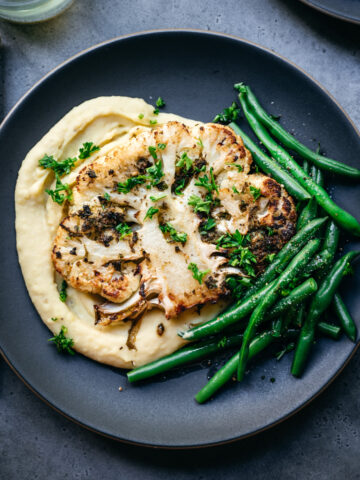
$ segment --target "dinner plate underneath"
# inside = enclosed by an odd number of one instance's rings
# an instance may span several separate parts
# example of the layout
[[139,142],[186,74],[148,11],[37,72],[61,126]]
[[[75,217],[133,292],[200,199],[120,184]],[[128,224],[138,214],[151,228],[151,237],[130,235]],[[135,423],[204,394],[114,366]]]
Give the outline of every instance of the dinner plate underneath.
[[[243,81],[251,85],[265,107],[273,114],[282,114],[281,122],[302,141],[315,149],[319,140],[323,150],[346,163],[359,166],[360,142],[358,134],[346,115],[321,87],[295,66],[267,50],[234,37],[197,31],[163,31],[138,34],[117,39],[95,47],[69,60],[47,76],[20,101],[4,121],[0,133],[0,161],[4,173],[0,178],[0,204],[2,223],[0,261],[3,268],[0,280],[0,344],[2,353],[10,365],[32,389],[57,410],[86,427],[119,440],[146,445],[166,447],[193,447],[226,442],[252,434],[279,422],[302,407],[318,394],[340,371],[355,351],[355,345],[344,338],[337,342],[322,338],[314,347],[310,364],[301,380],[294,379],[289,373],[291,354],[278,362],[268,355],[255,361],[244,382],[226,388],[213,400],[201,406],[194,401],[194,396],[225,358],[217,358],[211,366],[204,362],[138,385],[127,385],[124,371],[99,364],[79,355],[73,357],[60,355],[48,340],[50,333],[41,321],[28,296],[17,260],[15,244],[13,197],[17,172],[27,151],[72,107],[88,99],[103,95],[126,95],[152,101],[160,95],[166,100],[166,111],[207,122],[235,99],[233,83]],[[332,191],[334,199],[352,213],[358,216],[360,201],[359,187],[337,178],[337,186]],[[344,297],[356,321],[360,321],[360,296],[353,294],[359,291],[360,279],[358,274],[344,281]],[[354,245],[346,243],[346,250]]]
[[353,23],[360,24],[360,0],[300,0],[304,3],[328,15]]

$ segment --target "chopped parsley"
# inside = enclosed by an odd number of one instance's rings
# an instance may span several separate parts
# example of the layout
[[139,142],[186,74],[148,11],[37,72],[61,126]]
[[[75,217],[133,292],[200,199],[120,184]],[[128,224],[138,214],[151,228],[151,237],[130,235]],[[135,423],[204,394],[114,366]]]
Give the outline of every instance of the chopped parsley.
[[266,260],[270,263],[272,263],[276,254],[274,253],[270,254],[269,253],[266,257]]
[[[63,204],[65,200],[70,201],[72,201],[72,191],[69,185],[67,184],[63,184],[59,178],[57,173],[55,173],[56,181],[55,189],[54,190],[48,189],[45,190],[46,193],[51,196],[52,200],[60,205],[62,205]],[[66,193],[61,193],[61,192],[65,192]]]
[[176,187],[174,191],[175,195],[183,195],[182,190],[184,189],[185,185],[185,180],[184,178],[180,180],[180,181]]
[[169,222],[165,223],[167,224],[159,225],[160,230],[164,233],[169,233],[172,240],[176,241],[174,242],[179,242],[184,244],[187,240],[187,235],[186,233],[178,232]]
[[158,147],[159,150],[164,150],[166,148],[166,144],[164,143],[158,143],[157,147]]
[[269,236],[272,236],[274,234],[274,230],[270,227],[265,227],[267,228],[267,232]]
[[195,182],[195,186],[200,186],[206,188],[210,193],[213,191],[219,192],[219,189],[215,182],[215,180],[213,172],[213,168],[211,166],[210,171],[210,181],[207,175],[202,176],[204,177],[199,177],[197,182]]
[[66,302],[67,296],[67,286],[68,286],[66,281],[64,280],[63,279],[61,286],[59,294],[59,297],[62,302]]
[[216,225],[216,221],[212,218],[210,218],[212,217],[208,218],[206,222],[201,226],[201,230],[204,231],[209,231],[213,229]]
[[255,187],[251,185],[250,184],[249,190],[250,188],[250,192],[253,197],[254,201],[256,201],[261,195],[261,191],[260,189]]
[[55,322],[57,321],[57,317],[51,317],[51,320]]
[[147,179],[147,177],[143,175],[142,175],[137,176],[128,178],[125,182],[119,182],[117,186],[117,189],[119,193],[128,193],[137,185],[139,185],[145,183]]
[[159,96],[156,102],[156,106],[159,108],[163,108],[166,105],[163,99],[161,99],[163,98]]
[[246,246],[250,240],[249,235],[242,235],[237,229],[234,234],[230,234],[222,235],[217,241],[217,248],[221,247],[227,249],[232,249],[229,258],[229,265],[235,267],[243,269],[247,275],[254,277],[256,276],[253,264],[257,263],[255,255],[251,252],[248,246]]
[[200,212],[205,212],[203,213],[209,214],[211,209],[212,201],[210,200],[202,200],[199,196],[193,195],[191,195],[188,201],[188,205],[193,206],[193,209],[195,213]]
[[188,266],[188,270],[192,271],[193,277],[193,278],[199,282],[199,284],[202,284],[203,277],[209,273],[210,271],[211,270],[200,271],[198,267],[195,263],[190,263]]
[[115,227],[116,231],[120,233],[119,239],[121,240],[127,236],[132,235],[132,231],[130,227],[127,223],[124,222],[119,224]]
[[226,280],[227,285],[231,291],[232,295],[237,299],[239,299],[243,296],[244,290],[245,289],[249,288],[252,283],[251,279],[247,277],[233,276],[229,276]]
[[197,145],[201,147],[202,148],[204,148],[204,146],[201,138],[199,136],[198,140]]
[[55,160],[53,156],[48,156],[50,155],[45,154],[43,158],[39,160],[39,165],[44,169],[50,169],[59,177],[70,173],[71,169],[74,167],[77,160],[76,158],[69,158],[59,161]]
[[79,150],[79,159],[85,159],[89,157],[95,152],[101,149],[100,148],[100,147],[96,145],[92,142],[85,142],[81,148]]
[[71,338],[67,338],[65,335],[68,331],[66,327],[62,324],[59,334],[58,334],[48,340],[54,342],[59,353],[65,353],[65,352],[70,354],[73,355],[75,354],[74,350],[71,348],[74,344],[73,340]]
[[236,102],[233,102],[230,107],[224,109],[223,112],[215,116],[213,122],[218,123],[223,123],[228,124],[226,123],[236,122],[240,117],[240,115],[241,111]]
[[153,215],[154,215],[159,212],[159,209],[155,208],[151,206],[147,211],[146,216],[145,214],[144,221],[147,217],[148,218],[152,219]]
[[164,175],[164,173],[162,169],[162,164],[160,160],[159,160],[152,166],[146,169],[146,170],[149,175],[149,180],[151,180],[151,185],[154,186],[158,185],[160,183],[161,179]]
[[158,197],[150,196],[150,198],[154,203],[168,196],[166,195],[168,194],[163,194]]
[[150,119],[149,121],[150,125],[156,125],[157,124],[157,120],[155,119]]
[[233,184],[232,189],[235,194],[239,194],[240,193],[234,185]]
[[156,108],[153,110],[153,114],[156,115],[160,114],[159,113],[159,109],[157,108]]
[[292,342],[287,345],[281,350],[275,354],[276,359],[279,361],[280,361],[283,356],[287,353],[291,351],[295,348],[295,343]]
[[243,166],[239,164],[233,163],[229,165],[236,167],[234,168],[237,168],[238,172],[242,172],[243,170]]
[[156,147],[152,146],[149,146],[148,148],[150,155],[154,158],[152,159],[157,160],[157,158]]
[[138,116],[139,119],[143,119],[144,118],[144,114],[142,113],[141,112]]
[[193,160],[188,156],[186,152],[184,152],[181,156],[180,160],[176,163],[176,167],[183,168],[185,167],[186,171],[190,170],[193,164]]
[[111,199],[110,194],[107,192],[105,192],[103,196],[105,199],[105,200],[110,201]]

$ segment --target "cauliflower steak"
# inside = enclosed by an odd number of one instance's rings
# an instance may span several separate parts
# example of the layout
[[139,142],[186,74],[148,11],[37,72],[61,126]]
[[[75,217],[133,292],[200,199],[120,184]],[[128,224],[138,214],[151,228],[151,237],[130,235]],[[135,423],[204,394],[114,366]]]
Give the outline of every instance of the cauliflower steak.
[[167,318],[173,318],[186,309],[212,302],[229,293],[226,279],[229,275],[250,278],[260,272],[271,258],[295,232],[296,213],[293,201],[284,188],[271,178],[253,171],[251,154],[246,150],[241,139],[230,128],[215,124],[200,124],[192,127],[173,121],[156,128],[136,127],[129,132],[128,141],[82,169],[77,178],[68,215],[59,226],[53,247],[52,259],[56,269],[70,285],[78,290],[102,296],[107,302],[95,306],[95,323],[105,326],[136,317],[148,309],[157,307],[163,310]]

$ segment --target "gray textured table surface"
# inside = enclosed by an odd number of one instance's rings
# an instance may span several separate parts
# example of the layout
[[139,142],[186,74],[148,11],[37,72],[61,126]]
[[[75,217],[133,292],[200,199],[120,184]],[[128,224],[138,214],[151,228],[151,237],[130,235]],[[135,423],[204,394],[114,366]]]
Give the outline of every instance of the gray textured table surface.
[[[248,478],[325,479],[360,478],[360,355],[356,354],[342,374],[324,393],[302,412],[278,427],[248,440],[210,450],[167,452],[126,446],[93,434],[70,422],[45,405],[28,390],[2,360],[0,360],[0,480],[85,478],[128,479],[223,479]],[[360,49],[360,27],[344,24],[307,8],[296,0],[228,0],[203,2],[191,0],[77,0],[71,9],[59,18],[40,25],[18,26],[0,22],[0,29],[3,45],[0,68],[3,73],[0,91],[3,114],[7,113],[26,90],[52,68],[78,51],[114,36],[142,30],[179,27],[208,29],[234,34],[264,45],[289,58],[314,76],[333,94],[360,128],[360,92],[359,71]]]

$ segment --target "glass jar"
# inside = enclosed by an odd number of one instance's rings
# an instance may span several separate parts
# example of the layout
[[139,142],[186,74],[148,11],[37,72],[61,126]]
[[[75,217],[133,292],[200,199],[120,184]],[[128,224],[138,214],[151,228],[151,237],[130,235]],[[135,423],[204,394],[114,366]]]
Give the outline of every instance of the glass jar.
[[74,0],[0,0],[0,18],[17,23],[31,23],[40,22],[52,18],[61,13],[72,4]]

